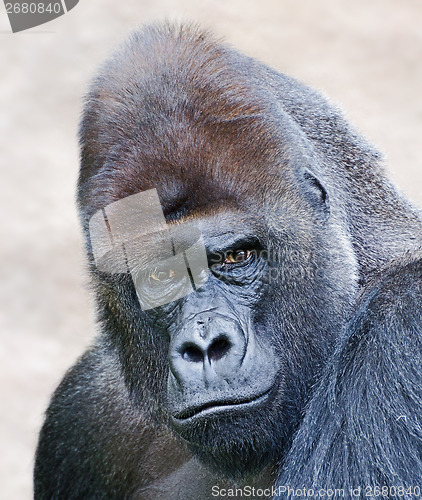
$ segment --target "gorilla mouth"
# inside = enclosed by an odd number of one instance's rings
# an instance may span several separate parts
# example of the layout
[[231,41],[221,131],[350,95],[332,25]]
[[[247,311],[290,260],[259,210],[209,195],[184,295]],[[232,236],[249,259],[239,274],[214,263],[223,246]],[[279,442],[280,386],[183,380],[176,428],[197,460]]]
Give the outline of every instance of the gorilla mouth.
[[173,419],[181,421],[186,421],[195,417],[203,417],[217,413],[224,412],[229,412],[233,410],[248,409],[255,406],[258,406],[266,401],[270,394],[271,388],[260,394],[259,395],[243,399],[219,401],[211,401],[198,406],[188,408],[173,415]]

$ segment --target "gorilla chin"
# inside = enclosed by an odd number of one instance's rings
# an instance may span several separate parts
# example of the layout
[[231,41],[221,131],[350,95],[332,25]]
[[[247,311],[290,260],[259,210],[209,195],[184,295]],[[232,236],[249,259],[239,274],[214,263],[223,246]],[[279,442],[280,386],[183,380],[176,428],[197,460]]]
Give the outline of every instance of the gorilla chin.
[[282,385],[279,375],[273,385],[260,394],[252,396],[248,399],[236,401],[232,400],[210,402],[201,406],[188,409],[172,417],[171,424],[174,431],[187,442],[190,450],[213,470],[237,481],[259,472],[276,461],[280,448],[286,445],[288,436],[293,431],[288,429],[294,419],[292,415],[283,415],[283,403],[276,401],[281,398],[280,392]]
[[[174,422],[174,428],[178,435],[187,441],[189,449],[204,463],[217,473],[236,481],[243,480],[252,475],[259,474],[265,467],[270,466],[276,461],[280,449],[287,444],[282,442],[288,430],[281,423],[287,419],[279,414],[274,414],[274,401],[271,401],[271,396],[266,396],[266,400],[261,402],[258,407],[245,406],[241,409],[236,408],[199,419],[184,426]],[[272,419],[268,416],[272,412]],[[257,423],[251,425],[251,421]]]

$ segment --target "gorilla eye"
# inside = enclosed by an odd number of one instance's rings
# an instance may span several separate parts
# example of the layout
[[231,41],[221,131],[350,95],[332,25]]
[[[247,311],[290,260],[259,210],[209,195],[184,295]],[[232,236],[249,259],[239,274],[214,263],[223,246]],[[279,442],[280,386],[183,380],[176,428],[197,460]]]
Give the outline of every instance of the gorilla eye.
[[251,255],[251,251],[247,250],[240,249],[235,251],[230,252],[227,254],[225,259],[224,264],[234,264],[244,262],[250,259]]
[[164,282],[169,281],[175,276],[175,272],[171,269],[162,270],[155,268],[157,269],[152,270],[149,275],[149,279],[158,282]]

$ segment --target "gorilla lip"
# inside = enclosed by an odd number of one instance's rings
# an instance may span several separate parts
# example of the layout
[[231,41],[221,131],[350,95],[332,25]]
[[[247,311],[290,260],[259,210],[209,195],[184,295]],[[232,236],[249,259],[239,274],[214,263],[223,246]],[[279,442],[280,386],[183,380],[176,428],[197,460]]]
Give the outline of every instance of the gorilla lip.
[[236,400],[218,401],[211,401],[195,407],[188,408],[173,415],[173,420],[186,421],[197,417],[199,418],[221,412],[246,408],[250,408],[252,406],[257,406],[267,400],[272,388],[271,388],[260,394],[259,395],[248,398]]

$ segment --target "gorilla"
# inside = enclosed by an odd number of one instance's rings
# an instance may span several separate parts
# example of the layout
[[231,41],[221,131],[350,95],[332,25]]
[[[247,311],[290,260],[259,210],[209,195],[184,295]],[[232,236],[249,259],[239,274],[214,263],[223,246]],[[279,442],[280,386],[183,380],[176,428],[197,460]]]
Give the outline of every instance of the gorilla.
[[78,199],[100,332],[93,345],[66,375],[52,398],[40,435],[35,464],[35,499],[138,499],[285,498],[299,496],[413,498],[421,495],[422,477],[422,214],[387,179],[380,154],[354,131],[337,110],[314,90],[236,51],[193,24],[159,24],[139,30],[102,66],[87,95],[80,130],[81,158]]

